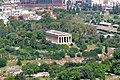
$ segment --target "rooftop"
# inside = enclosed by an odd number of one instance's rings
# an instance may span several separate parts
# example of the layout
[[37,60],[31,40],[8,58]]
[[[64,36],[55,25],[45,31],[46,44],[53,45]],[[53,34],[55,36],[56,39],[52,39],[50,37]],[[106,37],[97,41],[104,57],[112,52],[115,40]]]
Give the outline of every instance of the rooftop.
[[45,76],[49,76],[49,73],[47,72],[39,72],[41,73],[34,74],[31,76],[38,77]]
[[59,31],[55,30],[50,30],[45,32],[53,35],[61,36],[59,35],[64,36],[71,36],[71,34],[69,33]]
[[119,27],[119,25],[117,24],[113,24],[115,25],[111,25],[114,26]]
[[97,26],[97,30],[103,30],[113,32],[117,32],[117,28],[110,27],[104,26]]
[[113,24],[105,22],[101,22],[98,24],[103,25],[111,26]]

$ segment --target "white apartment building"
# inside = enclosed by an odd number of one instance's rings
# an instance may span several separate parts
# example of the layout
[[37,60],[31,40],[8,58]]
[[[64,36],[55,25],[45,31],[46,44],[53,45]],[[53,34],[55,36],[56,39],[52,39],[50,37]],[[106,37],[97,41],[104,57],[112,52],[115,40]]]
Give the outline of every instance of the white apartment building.
[[4,3],[20,3],[20,0],[3,0]]
[[0,19],[3,20],[4,23],[7,27],[8,19],[10,16],[11,16],[17,19],[18,19],[19,16],[23,16],[25,20],[37,20],[41,19],[41,16],[36,15],[36,12],[34,11],[24,10],[21,5],[20,7],[19,4],[20,0],[3,0],[3,2],[0,6]]
[[112,2],[116,3],[120,3],[120,0],[107,0],[109,2],[111,2],[114,3]]
[[[70,0],[71,2],[71,3],[75,4],[77,2],[81,2],[85,0]],[[67,4],[67,1],[69,0],[65,0],[65,4]]]
[[4,2],[2,6],[3,6],[3,11],[6,15],[11,16],[16,16],[14,15],[18,16],[17,15],[19,16],[22,10],[21,6],[18,6],[18,2],[20,2],[20,0],[3,0]]
[[108,4],[111,5],[111,6],[120,4],[120,0],[108,0]]
[[104,0],[92,0],[92,5],[95,4],[99,4],[103,5],[104,4]]
[[20,16],[22,11],[24,10],[22,9],[12,9],[12,13],[11,16]]
[[28,20],[39,20],[43,17],[36,15],[34,15],[30,14],[28,18]]

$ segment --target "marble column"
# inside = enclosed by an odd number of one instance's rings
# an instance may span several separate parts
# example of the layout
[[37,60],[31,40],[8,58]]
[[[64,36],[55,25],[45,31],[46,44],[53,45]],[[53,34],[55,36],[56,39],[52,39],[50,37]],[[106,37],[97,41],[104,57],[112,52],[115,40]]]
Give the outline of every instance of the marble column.
[[69,38],[67,36],[67,44],[69,42]]
[[67,36],[66,39],[66,43],[68,43],[67,40]]
[[58,43],[61,43],[61,37],[58,37]]
[[62,37],[62,44],[64,41],[64,37]]

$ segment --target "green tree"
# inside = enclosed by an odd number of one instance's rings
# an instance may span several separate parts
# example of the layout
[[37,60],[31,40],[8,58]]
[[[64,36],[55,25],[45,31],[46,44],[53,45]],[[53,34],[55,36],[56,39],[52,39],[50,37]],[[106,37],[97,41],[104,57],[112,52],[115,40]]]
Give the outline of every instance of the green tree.
[[77,56],[78,57],[82,57],[82,54],[78,53]]
[[106,65],[101,63],[95,62],[87,64],[92,67],[94,74],[96,78],[104,79],[105,77],[106,70],[107,71],[110,69],[109,66]]
[[8,76],[8,77],[3,80],[15,80],[14,76]]
[[22,69],[24,73],[29,75],[34,74],[38,72],[39,72],[39,66],[35,63],[27,63],[26,65],[22,66]]
[[105,53],[108,53],[108,47],[109,46],[105,45]]
[[41,64],[39,67],[39,71],[42,72],[48,72],[49,68],[49,65],[45,63]]
[[85,66],[81,68],[80,71],[80,78],[83,79],[88,79],[95,80],[94,72],[93,71],[92,67],[88,66]]
[[112,62],[112,66],[111,69],[114,74],[120,75],[120,61],[118,61],[113,63]]
[[96,48],[95,51],[96,53],[101,54],[102,54],[102,48]]
[[113,55],[115,60],[120,60],[120,49],[117,49],[114,53]]
[[20,65],[18,66],[22,65],[22,63],[20,59],[18,59],[16,65]]
[[118,26],[117,31],[120,31],[120,27],[119,28]]
[[7,59],[5,58],[1,58],[0,61],[0,67],[5,67],[7,64]]
[[59,60],[65,57],[65,52],[63,51],[58,51],[56,52],[51,55],[51,59],[54,59]]
[[64,70],[59,73],[58,72],[57,80],[80,80],[80,78],[79,74],[80,74],[79,70],[75,69],[66,69],[68,70]]
[[74,58],[76,53],[78,53],[79,50],[76,48],[72,47],[72,49],[71,47],[67,54],[68,55],[72,58]]
[[86,50],[87,48],[88,47],[84,44],[83,43],[80,47],[80,51],[82,52]]
[[118,15],[114,15],[113,18],[115,19],[119,19],[119,16]]
[[67,55],[68,55],[72,58],[76,57],[75,56],[75,53],[71,52],[67,53]]
[[73,67],[78,67],[82,65],[79,63],[70,62],[66,62],[64,65],[64,67],[68,68]]
[[71,49],[70,47],[70,52],[77,53],[79,51],[78,48],[72,47]]
[[105,39],[103,35],[100,35],[100,42],[103,43]]
[[26,77],[24,73],[21,73],[15,76],[15,80],[26,80]]

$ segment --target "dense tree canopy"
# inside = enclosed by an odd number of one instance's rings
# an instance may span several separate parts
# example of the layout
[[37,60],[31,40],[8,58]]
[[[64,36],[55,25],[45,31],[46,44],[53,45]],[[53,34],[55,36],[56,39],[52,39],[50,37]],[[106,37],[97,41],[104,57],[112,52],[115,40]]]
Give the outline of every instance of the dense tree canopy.
[[3,67],[7,65],[7,59],[5,58],[1,58],[0,61],[0,67]]
[[116,75],[120,75],[120,61],[115,62],[113,63],[111,68],[113,73],[118,74]]
[[[53,9],[54,13],[57,14],[58,18],[56,20],[49,17],[49,15],[37,21],[31,20],[33,21],[24,21],[23,17],[21,15],[18,20],[11,18],[9,18],[10,22],[9,22],[7,27],[6,28],[2,21],[0,21],[0,67],[4,67],[7,63],[7,59],[15,59],[10,57],[10,55],[19,57],[19,58],[16,64],[20,66],[22,65],[22,66],[23,73],[20,74],[16,76],[15,77],[11,76],[10,77],[5,79],[6,80],[22,79],[23,80],[25,79],[25,75],[29,75],[38,73],[39,72],[49,72],[51,78],[55,78],[58,80],[70,80],[89,79],[93,80],[96,78],[105,79],[105,72],[109,72],[120,75],[120,61],[119,63],[120,55],[120,51],[118,48],[115,52],[113,57],[104,61],[100,61],[104,63],[98,63],[98,54],[102,54],[102,49],[101,45],[106,47],[105,52],[108,53],[107,48],[110,47],[119,48],[120,46],[120,37],[117,33],[113,38],[107,38],[105,39],[103,35],[100,35],[96,33],[96,27],[86,24],[84,23],[89,23],[92,19],[92,23],[97,24],[103,19],[103,15],[99,14],[101,10],[101,5],[95,5],[92,7],[86,4],[81,4],[83,5],[82,10],[95,10],[93,11],[79,11],[78,7],[76,11],[72,10],[66,11],[68,10],[58,9]],[[45,31],[50,30],[50,29],[59,30],[65,32],[71,33],[73,38],[72,37],[73,44],[69,45],[58,45],[46,40]],[[23,60],[34,60],[39,58],[44,59],[48,59],[61,60],[61,59],[66,57],[66,55],[71,57],[72,58],[77,57],[82,58],[84,59],[83,63],[73,63],[69,62],[64,64],[65,65],[59,65],[55,63],[49,64],[43,63],[39,65],[37,64],[39,63],[28,63],[24,65],[23,66],[21,62]],[[106,21],[114,23],[120,24],[119,17],[115,15],[113,16],[114,20],[110,19],[106,19]],[[90,50],[89,51],[87,45],[92,45],[90,44],[100,45],[95,48],[96,49]],[[114,14],[119,14],[119,10],[117,6],[113,9]],[[107,46],[104,45],[108,42]],[[76,16],[75,13],[79,13]],[[32,80],[36,80],[38,79],[34,79]]]

